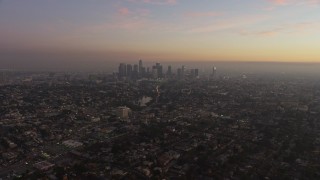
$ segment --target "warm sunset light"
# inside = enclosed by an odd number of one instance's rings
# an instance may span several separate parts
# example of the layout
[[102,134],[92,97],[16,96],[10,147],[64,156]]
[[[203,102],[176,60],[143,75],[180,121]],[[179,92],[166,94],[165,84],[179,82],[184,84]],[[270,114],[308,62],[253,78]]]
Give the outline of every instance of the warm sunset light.
[[258,180],[288,179],[301,180],[320,180],[320,0],[0,0],[0,180],[48,179],[52,180],[75,179],[101,180],[105,179],[160,180],[186,179],[191,180]]
[[80,57],[84,60],[94,59],[99,60],[135,60],[139,58],[175,61],[180,60],[188,61],[192,60],[211,61],[269,61],[292,62],[320,62],[320,23],[319,7],[320,1],[316,0],[247,0],[210,1],[206,0],[201,1],[187,0],[94,0],[90,1],[84,0],[55,1],[47,0],[30,0],[26,1],[2,0],[0,4],[0,50],[2,61],[24,62],[35,57],[40,58],[45,58],[50,54],[51,59],[76,59]]

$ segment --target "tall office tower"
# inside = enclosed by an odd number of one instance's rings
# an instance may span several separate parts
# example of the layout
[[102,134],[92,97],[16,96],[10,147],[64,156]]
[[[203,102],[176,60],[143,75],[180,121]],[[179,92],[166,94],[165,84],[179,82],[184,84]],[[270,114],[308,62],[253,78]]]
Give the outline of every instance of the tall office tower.
[[139,61],[139,73],[142,74],[142,72],[143,64],[141,58]]
[[152,69],[152,77],[155,79],[159,78],[158,74],[158,70],[157,66],[153,66]]
[[133,69],[133,76],[134,78],[138,78],[139,72],[138,65],[136,64],[134,64]]
[[128,78],[132,78],[133,74],[133,68],[131,64],[127,64],[127,68],[126,66],[127,70],[126,68],[127,72],[127,76]]
[[134,64],[133,69],[134,72],[139,72],[138,67],[138,65],[136,64]]
[[141,73],[140,73],[142,78],[146,76],[146,68],[144,67],[141,68]]
[[214,78],[215,78],[216,74],[216,71],[217,69],[214,65],[212,69],[212,73],[211,77]]
[[158,68],[158,76],[159,78],[163,78],[163,68],[161,64],[160,66],[158,66],[157,70]]
[[185,75],[185,66],[183,65],[181,69],[182,77],[183,79]]
[[199,76],[199,69],[195,69],[195,77],[198,78]]
[[169,64],[167,72],[167,76],[170,77],[172,76],[172,68]]
[[157,69],[157,78],[163,78],[163,68],[161,64],[160,63],[156,63],[156,65],[152,67],[154,68],[152,69]]
[[125,63],[120,63],[119,68],[119,77],[125,77],[127,74],[127,68]]

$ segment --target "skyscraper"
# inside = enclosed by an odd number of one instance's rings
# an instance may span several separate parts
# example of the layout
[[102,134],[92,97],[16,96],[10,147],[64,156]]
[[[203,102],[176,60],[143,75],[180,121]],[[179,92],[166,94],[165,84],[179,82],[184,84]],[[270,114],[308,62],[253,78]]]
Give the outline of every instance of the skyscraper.
[[139,72],[138,67],[137,63],[136,65],[135,63],[133,67],[133,72],[138,73]]
[[119,77],[121,78],[126,76],[127,74],[127,67],[125,63],[120,63],[119,68]]
[[181,69],[181,78],[183,79],[185,75],[185,66],[183,65]]
[[172,68],[169,64],[167,71],[167,77],[171,77],[172,75]]
[[127,64],[127,68],[126,66],[127,70],[127,76],[128,78],[132,78],[133,73],[133,69],[131,64]]
[[139,72],[141,75],[142,71],[143,65],[141,58],[139,61]]
[[133,78],[138,78],[139,73],[139,69],[137,68],[139,68],[137,64],[134,64],[133,69]]
[[143,67],[141,69],[140,75],[141,73],[141,77],[145,77],[146,75],[146,69],[147,68]]
[[215,78],[216,74],[216,69],[218,69],[214,66],[213,65],[211,78]]
[[163,78],[163,69],[161,64],[160,63],[156,63],[156,66],[154,66],[157,70],[157,78]]
[[195,69],[195,77],[199,77],[199,69]]
[[152,77],[155,79],[159,78],[159,74],[157,66],[153,66],[152,69]]
[[163,68],[161,64],[159,67],[158,65],[158,74],[159,78],[163,78]]

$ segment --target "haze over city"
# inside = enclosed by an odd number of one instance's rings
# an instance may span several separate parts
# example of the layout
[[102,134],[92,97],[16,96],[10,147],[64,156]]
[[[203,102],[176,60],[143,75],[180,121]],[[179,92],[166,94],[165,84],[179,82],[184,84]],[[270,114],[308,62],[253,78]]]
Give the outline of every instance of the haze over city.
[[176,179],[231,180],[254,179],[269,180],[273,179],[320,180],[320,33],[320,0],[21,0],[0,0],[0,180],[48,179],[53,180],[79,179],[99,180],[112,179],[171,180]]
[[2,0],[0,4],[0,53],[1,57],[0,68],[21,68],[34,69],[40,68],[87,67],[98,68],[107,62],[136,61],[141,58],[147,61],[156,62],[193,61],[216,62],[234,61],[259,62],[320,62],[319,41],[320,19],[319,8],[320,0],[233,0],[223,1],[201,0],[203,1],[183,0],[119,0],[115,1],[103,0],[73,0],[67,1],[33,0],[24,1]]

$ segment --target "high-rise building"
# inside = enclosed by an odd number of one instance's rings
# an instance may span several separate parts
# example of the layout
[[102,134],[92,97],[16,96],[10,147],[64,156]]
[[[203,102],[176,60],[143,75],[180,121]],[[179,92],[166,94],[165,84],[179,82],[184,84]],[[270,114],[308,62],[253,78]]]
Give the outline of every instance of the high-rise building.
[[214,78],[215,78],[216,74],[216,71],[217,69],[214,65],[212,69],[212,73],[211,77]]
[[183,79],[185,75],[185,66],[183,65],[181,69],[181,75],[182,77],[181,78]]
[[142,74],[142,72],[143,64],[141,58],[139,61],[139,73]]
[[140,77],[142,78],[146,77],[147,72],[146,74],[146,68],[144,67],[141,68]]
[[128,78],[132,78],[133,74],[133,68],[131,64],[127,64],[127,68],[126,66],[127,70],[127,76]]
[[157,66],[153,66],[152,69],[152,77],[155,79],[159,78],[159,74]]
[[163,78],[163,68],[161,64],[159,67],[158,65],[158,76],[159,78]]
[[195,77],[199,77],[199,69],[195,69]]
[[167,71],[167,76],[170,77],[172,76],[172,68],[169,64]]
[[159,78],[163,78],[163,68],[161,64],[160,63],[156,63],[155,69],[156,67],[157,71],[157,77]]
[[139,73],[139,69],[137,68],[139,68],[137,64],[134,64],[133,69],[133,76],[134,78],[138,78]]
[[198,78],[199,74],[199,69],[190,69],[190,72],[189,77],[192,78]]
[[134,64],[133,71],[138,73],[139,72],[138,67],[138,65],[136,64]]
[[121,77],[125,77],[127,74],[127,67],[125,63],[120,63],[119,68],[119,75],[120,79]]

